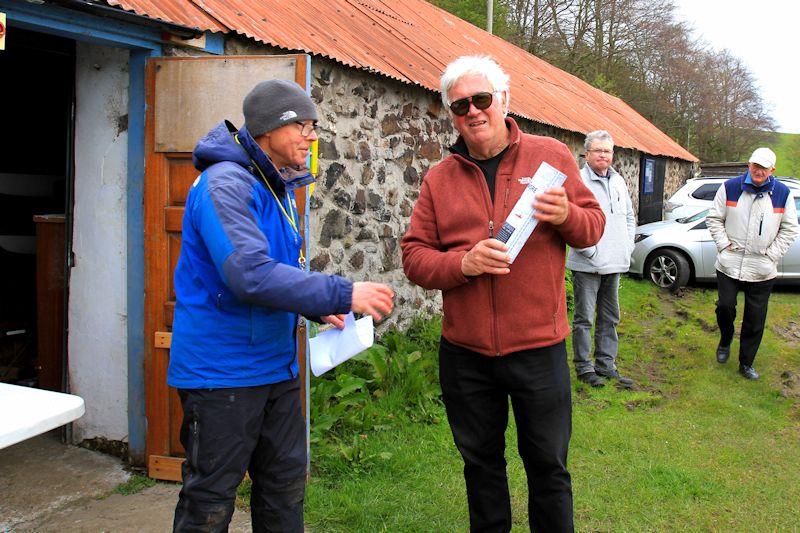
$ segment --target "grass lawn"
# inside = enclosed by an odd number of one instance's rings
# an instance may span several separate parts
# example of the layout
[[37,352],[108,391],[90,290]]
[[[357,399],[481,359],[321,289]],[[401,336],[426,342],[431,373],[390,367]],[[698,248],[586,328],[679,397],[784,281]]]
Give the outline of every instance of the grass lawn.
[[[721,366],[714,359],[717,337],[714,313],[715,288],[690,288],[675,296],[660,292],[648,283],[623,277],[621,292],[622,314],[619,367],[638,382],[634,391],[619,390],[611,385],[599,390],[573,383],[574,416],[569,465],[573,478],[576,526],[578,531],[800,531],[800,376],[800,292],[779,289],[771,298],[767,330],[755,365],[763,379],[750,383],[737,375],[738,341],[734,342],[731,361]],[[453,444],[443,409],[438,406],[431,423],[400,422],[359,436],[365,456],[376,458],[366,466],[352,469],[343,457],[317,457],[306,499],[306,522],[312,532],[390,532],[468,531],[468,520],[461,461]],[[516,532],[528,530],[525,474],[516,450],[514,425],[508,430],[508,471]],[[389,395],[379,401],[398,402]]]

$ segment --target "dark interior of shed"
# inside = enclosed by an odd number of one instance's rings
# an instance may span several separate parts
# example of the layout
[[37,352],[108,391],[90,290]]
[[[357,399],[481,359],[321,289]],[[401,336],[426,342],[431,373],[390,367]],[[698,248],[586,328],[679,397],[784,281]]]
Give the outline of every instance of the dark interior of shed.
[[[41,323],[44,310],[44,320],[60,319],[61,333],[51,344],[63,345],[63,309],[53,309],[53,295],[41,289],[59,281],[65,272],[63,236],[59,242],[58,233],[63,234],[67,192],[72,166],[72,112],[74,99],[75,43],[70,40],[11,27],[8,31],[5,50],[0,52],[0,102],[4,103],[0,125],[0,282],[0,382],[12,383],[60,390],[63,371],[61,361],[43,362],[40,356],[40,332],[53,327]],[[55,220],[61,225],[54,234],[51,226]],[[60,352],[49,357],[61,358]]]

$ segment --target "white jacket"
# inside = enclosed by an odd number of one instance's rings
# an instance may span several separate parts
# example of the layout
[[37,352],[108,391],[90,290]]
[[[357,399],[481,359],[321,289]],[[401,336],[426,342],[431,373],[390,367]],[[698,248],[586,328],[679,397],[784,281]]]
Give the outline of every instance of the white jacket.
[[715,242],[718,252],[715,268],[732,278],[749,282],[765,281],[777,277],[777,264],[794,241],[800,231],[793,195],[788,187],[771,176],[771,183],[759,189],[745,183],[746,174],[726,181],[718,190],[706,220],[707,226]]
[[601,178],[586,164],[581,170],[581,179],[598,201],[606,217],[606,222],[603,234],[599,242],[594,246],[582,249],[570,249],[566,265],[571,270],[589,273],[606,274],[627,272],[630,265],[630,257],[634,247],[636,220],[627,186],[623,177],[612,168],[609,168],[610,178]]

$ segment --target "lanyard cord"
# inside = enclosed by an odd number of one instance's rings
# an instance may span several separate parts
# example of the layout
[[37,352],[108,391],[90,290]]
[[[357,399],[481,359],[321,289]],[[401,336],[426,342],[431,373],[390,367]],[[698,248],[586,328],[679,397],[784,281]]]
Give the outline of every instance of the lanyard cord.
[[[252,165],[257,171],[278,205],[283,216],[289,223],[297,235],[301,237],[297,224],[294,211],[292,207],[292,202],[287,192],[287,202],[289,207],[289,211],[286,210],[261,169],[247,153],[244,147],[242,146],[237,134],[234,135],[235,142],[240,145],[247,155]],[[301,244],[298,261],[301,267],[304,267],[306,262]]]

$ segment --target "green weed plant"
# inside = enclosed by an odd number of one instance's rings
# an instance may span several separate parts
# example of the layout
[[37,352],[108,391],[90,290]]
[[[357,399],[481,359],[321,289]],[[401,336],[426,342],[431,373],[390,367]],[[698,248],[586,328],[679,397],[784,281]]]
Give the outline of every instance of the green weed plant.
[[374,346],[319,378],[312,378],[310,391],[311,405],[311,445],[313,466],[324,474],[340,468],[349,472],[366,470],[392,456],[387,452],[370,453],[368,443],[371,435],[391,428],[399,422],[437,423],[441,395],[437,377],[438,369],[437,351],[441,328],[441,318],[430,320],[419,317],[413,319],[407,328],[388,330]]

